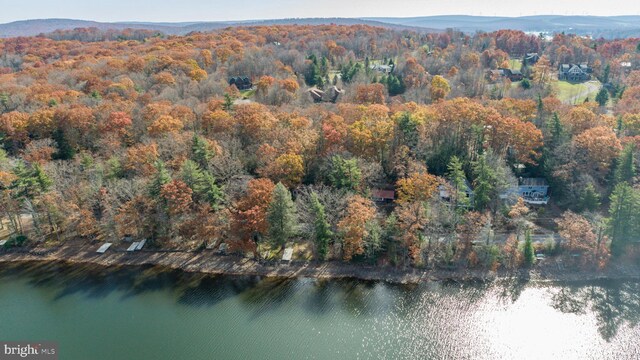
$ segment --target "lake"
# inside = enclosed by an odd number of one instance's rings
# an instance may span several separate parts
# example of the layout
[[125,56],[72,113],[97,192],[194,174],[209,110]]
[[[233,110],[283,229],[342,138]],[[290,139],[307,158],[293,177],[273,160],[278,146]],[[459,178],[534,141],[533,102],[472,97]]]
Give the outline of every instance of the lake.
[[130,268],[114,270],[77,268],[59,264],[6,267],[0,271],[0,341],[53,341],[58,343],[60,359],[617,359],[640,359],[640,283],[627,281],[535,284],[517,280],[504,280],[487,283],[434,282],[411,286],[393,285],[381,282],[301,279],[293,280],[204,276],[149,268]]

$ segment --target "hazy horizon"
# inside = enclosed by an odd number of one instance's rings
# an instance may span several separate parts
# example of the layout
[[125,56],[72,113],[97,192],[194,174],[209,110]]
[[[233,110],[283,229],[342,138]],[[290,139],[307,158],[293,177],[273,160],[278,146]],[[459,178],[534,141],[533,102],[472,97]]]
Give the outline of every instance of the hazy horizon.
[[119,0],[86,2],[77,0],[71,0],[61,3],[44,0],[26,0],[4,4],[3,11],[0,15],[0,23],[37,19],[73,19],[104,22],[188,22],[262,20],[290,18],[357,18],[380,17],[409,17],[451,15],[496,16],[513,17],[539,15],[566,15],[611,16],[640,15],[640,2],[632,4],[624,0],[613,0],[606,2],[584,0],[578,4],[546,0],[541,0],[535,3],[504,6],[504,2],[493,0],[479,2],[472,0],[449,2],[429,0],[400,0],[393,2],[393,6],[389,6],[389,2],[380,0],[356,0],[346,3],[340,0],[325,0],[321,2],[294,0],[238,0],[233,2],[221,1],[204,2],[197,0],[173,0],[160,2],[151,0],[129,1]]

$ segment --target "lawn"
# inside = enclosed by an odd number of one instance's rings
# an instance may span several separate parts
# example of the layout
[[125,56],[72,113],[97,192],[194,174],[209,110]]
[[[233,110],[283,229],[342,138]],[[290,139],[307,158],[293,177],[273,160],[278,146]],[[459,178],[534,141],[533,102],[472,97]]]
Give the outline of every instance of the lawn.
[[587,97],[590,101],[594,101],[597,94],[601,87],[601,83],[595,79],[584,83],[571,83],[564,81],[558,81],[553,83],[554,90],[558,99],[567,104],[576,104],[583,103]]
[[513,70],[521,70],[522,66],[522,61],[519,59],[510,59],[509,62],[509,68]]

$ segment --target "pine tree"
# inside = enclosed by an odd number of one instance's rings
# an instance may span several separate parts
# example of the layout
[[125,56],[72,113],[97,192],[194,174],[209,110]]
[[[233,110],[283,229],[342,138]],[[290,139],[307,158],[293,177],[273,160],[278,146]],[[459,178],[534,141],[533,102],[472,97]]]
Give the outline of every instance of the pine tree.
[[579,204],[579,211],[592,211],[597,210],[600,205],[600,197],[595,188],[590,182],[582,191],[580,195]]
[[331,158],[331,168],[327,177],[328,177],[329,183],[337,188],[344,189],[354,190],[359,186],[362,176],[362,174],[355,159],[345,159],[338,155],[336,155]]
[[192,160],[196,162],[202,169],[208,168],[208,163],[212,156],[213,156],[213,152],[208,144],[205,140],[198,136],[194,134],[192,141]]
[[640,224],[637,223],[640,221],[640,197],[637,191],[632,188],[628,183],[622,182],[615,187],[610,199],[609,217],[607,220],[608,233],[611,239],[611,248],[613,256],[622,254],[627,244],[636,237],[637,232],[640,231]]
[[35,197],[40,194],[48,191],[53,182],[43,170],[39,164],[34,165],[30,168],[20,161],[15,166],[12,171],[16,178],[9,187],[16,191],[15,192],[16,197],[21,198],[33,199]]
[[314,191],[311,195],[311,205],[314,216],[314,230],[315,242],[319,259],[324,261],[328,252],[328,245],[333,236],[333,233],[330,228],[330,225],[327,220],[324,206],[322,204],[319,200],[317,195]]
[[491,168],[488,163],[486,158],[486,154],[482,154],[473,164],[473,170],[475,178],[474,181],[474,196],[475,208],[478,210],[485,210],[496,195],[496,190],[497,176],[494,169]]
[[182,165],[180,177],[183,182],[192,190],[196,200],[208,203],[214,209],[218,208],[223,199],[223,193],[221,187],[216,184],[215,179],[209,172],[201,169],[194,161],[186,160]]
[[278,183],[274,189],[272,199],[269,205],[267,213],[267,221],[269,225],[268,233],[270,241],[279,246],[284,246],[288,240],[294,236],[296,231],[296,210],[289,191],[282,183]]
[[532,242],[530,229],[527,229],[525,233],[525,241],[524,248],[523,252],[524,262],[526,266],[530,266],[534,264],[535,260],[535,253]]
[[75,154],[75,150],[71,147],[65,136],[64,132],[60,129],[57,129],[53,134],[53,139],[57,145],[57,151],[52,155],[53,159],[60,160],[68,160],[73,158]]
[[452,156],[450,161],[447,167],[448,170],[447,177],[450,180],[454,187],[455,193],[455,204],[457,212],[464,211],[464,209],[470,205],[470,202],[466,192],[467,188],[466,177],[463,169],[463,165],[461,160],[456,156]]
[[223,109],[226,111],[231,111],[233,108],[233,100],[230,94],[226,93],[224,94],[224,98]]
[[208,172],[209,171],[204,171],[203,184],[203,191],[202,195],[214,210],[220,209],[220,206],[224,200],[224,195],[223,188],[216,183],[215,177]]
[[559,145],[562,141],[564,134],[564,128],[557,112],[554,112],[549,126],[551,134],[551,147],[553,148]]
[[149,187],[149,191],[150,195],[154,198],[158,198],[161,192],[162,186],[170,182],[171,178],[169,173],[162,161],[158,160],[155,164],[156,172],[153,178]]
[[607,103],[609,99],[609,95],[607,90],[604,87],[600,89],[600,90],[596,96],[595,101],[600,105],[598,106],[604,107]]
[[615,184],[618,184],[622,182],[629,182],[635,177],[636,173],[634,157],[635,147],[633,143],[630,143],[624,147],[617,160],[615,172],[614,174]]

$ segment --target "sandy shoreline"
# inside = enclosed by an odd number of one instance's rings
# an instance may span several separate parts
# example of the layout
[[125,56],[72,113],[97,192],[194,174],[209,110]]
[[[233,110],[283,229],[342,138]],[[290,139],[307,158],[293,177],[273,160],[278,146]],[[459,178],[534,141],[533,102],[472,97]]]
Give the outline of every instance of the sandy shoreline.
[[0,264],[40,262],[62,262],[81,265],[94,265],[106,267],[125,266],[154,266],[194,273],[218,275],[280,277],[288,278],[305,277],[323,279],[333,279],[352,278],[364,280],[376,280],[404,284],[448,280],[462,281],[471,280],[492,280],[502,278],[519,278],[530,281],[582,281],[608,279],[629,280],[640,280],[640,268],[636,266],[611,266],[607,269],[590,271],[565,269],[560,270],[552,259],[546,259],[547,263],[540,264],[531,269],[512,271],[501,270],[497,272],[475,269],[448,270],[434,269],[430,270],[411,268],[375,267],[358,264],[347,264],[340,262],[293,262],[288,264],[276,262],[260,262],[235,256],[219,255],[211,251],[193,252],[176,252],[145,250],[133,253],[122,251],[109,251],[103,255],[96,252],[97,245],[63,246],[53,248],[34,248],[20,252],[13,250],[0,253]]

